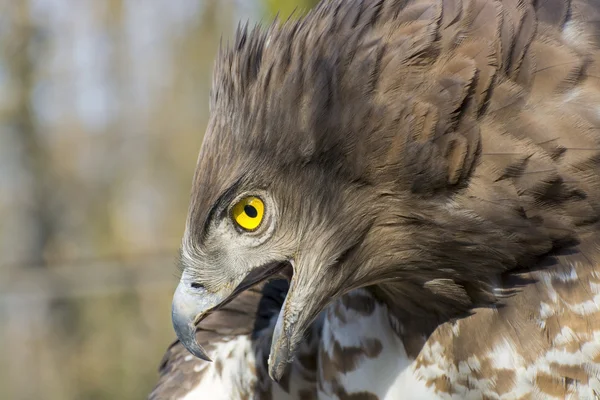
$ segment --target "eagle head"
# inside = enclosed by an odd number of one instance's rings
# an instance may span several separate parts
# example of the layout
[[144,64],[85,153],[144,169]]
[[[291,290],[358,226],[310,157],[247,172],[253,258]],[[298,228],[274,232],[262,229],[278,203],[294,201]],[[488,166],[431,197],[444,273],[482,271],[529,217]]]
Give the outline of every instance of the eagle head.
[[[195,337],[195,324],[248,287],[281,273],[291,282],[274,330],[268,370],[273,379],[279,379],[306,330],[327,304],[350,290],[368,286],[389,305],[442,318],[460,310],[467,311],[479,303],[493,301],[493,280],[499,273],[551,248],[551,240],[523,216],[523,212],[499,186],[494,188],[504,200],[484,203],[474,200],[474,192],[485,186],[484,174],[475,177],[481,147],[477,112],[470,116],[466,98],[474,94],[455,72],[469,75],[469,63],[448,61],[436,70],[428,64],[436,57],[425,47],[436,37],[414,29],[390,45],[390,34],[355,28],[340,21],[333,24],[327,10],[320,8],[301,21],[273,25],[266,31],[239,29],[233,44],[218,53],[211,96],[211,114],[194,176],[189,212],[181,250],[182,276],[173,298],[172,319],[179,339],[194,356],[209,359]],[[445,80],[445,68],[455,75]]]

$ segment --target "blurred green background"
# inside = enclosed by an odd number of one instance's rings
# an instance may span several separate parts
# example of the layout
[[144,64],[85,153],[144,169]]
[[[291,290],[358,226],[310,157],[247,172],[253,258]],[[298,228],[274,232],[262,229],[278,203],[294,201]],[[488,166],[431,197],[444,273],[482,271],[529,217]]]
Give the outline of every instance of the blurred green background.
[[175,257],[184,226],[192,175],[206,123],[212,67],[220,37],[231,38],[238,21],[269,22],[279,10],[282,17],[314,5],[315,0],[0,0],[0,399],[144,399],[156,382],[159,360],[174,336],[170,320],[170,299],[177,280]]

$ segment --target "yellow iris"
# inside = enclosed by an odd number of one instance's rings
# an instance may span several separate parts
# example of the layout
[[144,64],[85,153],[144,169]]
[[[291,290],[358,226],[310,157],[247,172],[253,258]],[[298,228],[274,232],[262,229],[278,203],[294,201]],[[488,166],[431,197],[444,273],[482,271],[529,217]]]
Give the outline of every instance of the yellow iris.
[[260,224],[264,216],[264,204],[262,200],[253,196],[244,198],[234,205],[232,212],[233,220],[243,229],[249,231],[255,230]]

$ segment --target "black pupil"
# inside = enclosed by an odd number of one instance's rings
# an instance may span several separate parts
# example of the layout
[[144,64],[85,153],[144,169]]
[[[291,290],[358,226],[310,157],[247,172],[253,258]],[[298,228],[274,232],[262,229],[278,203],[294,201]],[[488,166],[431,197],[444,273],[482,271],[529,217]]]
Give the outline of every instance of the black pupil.
[[245,205],[244,208],[244,212],[251,218],[256,218],[258,214],[258,213],[257,209],[253,206],[249,205]]

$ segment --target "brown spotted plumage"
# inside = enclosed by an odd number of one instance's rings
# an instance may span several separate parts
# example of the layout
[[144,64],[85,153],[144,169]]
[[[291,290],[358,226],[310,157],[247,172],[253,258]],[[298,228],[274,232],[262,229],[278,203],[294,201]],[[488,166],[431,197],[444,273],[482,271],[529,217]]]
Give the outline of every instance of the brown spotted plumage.
[[[600,0],[324,0],[304,18],[255,30],[240,29],[233,44],[218,54],[211,100],[211,117],[198,162],[181,256],[182,277],[173,301],[173,321],[180,340],[167,353],[153,399],[511,399],[598,399],[600,391]],[[236,205],[249,199],[262,202],[240,220]],[[289,281],[268,282],[261,290],[247,288],[282,274]],[[258,226],[247,230],[243,223],[259,217]],[[192,357],[213,358],[213,364]]]

